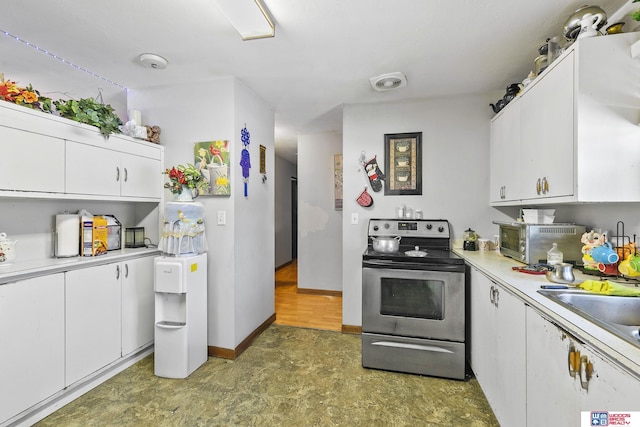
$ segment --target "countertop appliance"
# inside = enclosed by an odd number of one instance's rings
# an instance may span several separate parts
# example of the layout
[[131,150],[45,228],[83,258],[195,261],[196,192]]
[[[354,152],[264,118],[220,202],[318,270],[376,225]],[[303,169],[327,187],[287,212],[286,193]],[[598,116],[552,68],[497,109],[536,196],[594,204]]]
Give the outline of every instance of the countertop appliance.
[[[458,379],[465,379],[465,261],[450,250],[450,226],[447,220],[370,219],[368,226],[368,245],[363,255],[362,312],[362,367]],[[382,253],[374,251],[372,242],[374,238],[401,236],[398,252]]]
[[586,232],[586,226],[562,223],[544,224],[532,224],[521,222],[504,222],[494,221],[499,227],[499,236],[500,252],[504,255],[526,264],[546,263],[547,253],[552,247],[553,243],[557,243],[558,248],[563,254],[564,262],[582,266],[582,249],[581,236]]

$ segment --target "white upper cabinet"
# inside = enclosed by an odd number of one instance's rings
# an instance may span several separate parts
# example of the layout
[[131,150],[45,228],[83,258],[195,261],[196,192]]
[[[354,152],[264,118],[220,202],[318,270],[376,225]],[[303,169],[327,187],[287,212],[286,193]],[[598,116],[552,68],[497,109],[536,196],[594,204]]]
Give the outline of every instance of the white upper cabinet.
[[113,196],[161,198],[162,193],[162,167],[161,160],[154,149],[149,150],[148,157],[126,153],[109,148],[67,141],[66,158],[66,193]]
[[494,118],[491,125],[491,205],[506,205],[585,202],[640,202],[640,128],[640,93],[634,89],[640,79],[640,61],[632,59],[629,47],[640,38],[639,32],[585,38],[579,40]]
[[65,161],[64,140],[45,136],[38,134],[0,126],[0,146],[2,153],[0,157],[0,168],[3,176],[0,182],[0,190],[11,190],[41,192],[64,192],[64,169]]
[[139,201],[160,201],[163,193],[162,171],[163,165],[163,147],[147,142],[120,135],[114,135],[104,138],[96,128],[44,113],[0,101],[0,138],[2,151],[0,166],[5,177],[0,184],[0,197],[10,197],[94,199],[106,198],[110,200]]
[[519,180],[517,172],[520,167],[521,158],[520,151],[521,121],[521,105],[520,98],[515,98],[509,105],[508,109],[503,110],[499,120],[491,120],[491,141],[490,195],[492,204],[515,200],[520,196],[519,185]]
[[574,76],[574,51],[559,62],[551,72],[542,77],[522,98],[521,103],[522,125],[520,183],[520,199],[530,199],[566,196],[572,196],[574,192]]

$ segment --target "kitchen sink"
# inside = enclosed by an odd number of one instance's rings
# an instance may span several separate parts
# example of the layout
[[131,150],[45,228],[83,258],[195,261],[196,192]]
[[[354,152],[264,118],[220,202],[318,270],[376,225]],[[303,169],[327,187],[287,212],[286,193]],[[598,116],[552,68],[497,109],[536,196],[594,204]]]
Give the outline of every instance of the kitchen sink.
[[640,347],[640,297],[631,297],[600,295],[578,290],[541,290],[537,292],[588,320],[600,326],[636,346]]

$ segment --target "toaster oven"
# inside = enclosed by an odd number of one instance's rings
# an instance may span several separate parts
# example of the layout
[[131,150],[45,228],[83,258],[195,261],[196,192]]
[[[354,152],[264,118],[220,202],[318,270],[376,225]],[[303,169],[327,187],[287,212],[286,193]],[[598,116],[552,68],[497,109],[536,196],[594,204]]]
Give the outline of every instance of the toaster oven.
[[499,241],[500,253],[504,255],[526,264],[546,263],[547,252],[555,242],[563,253],[564,262],[582,266],[582,249],[581,236],[586,232],[586,227],[582,225],[560,223],[546,224],[531,224],[520,222],[493,222],[499,226]]

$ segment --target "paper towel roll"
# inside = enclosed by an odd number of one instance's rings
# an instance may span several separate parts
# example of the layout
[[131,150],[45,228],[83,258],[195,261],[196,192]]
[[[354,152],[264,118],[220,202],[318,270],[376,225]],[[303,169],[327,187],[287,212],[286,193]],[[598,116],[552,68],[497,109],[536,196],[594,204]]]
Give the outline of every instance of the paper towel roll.
[[55,253],[55,257],[71,257],[79,255],[80,239],[80,217],[76,214],[58,214],[56,217],[56,230]]

